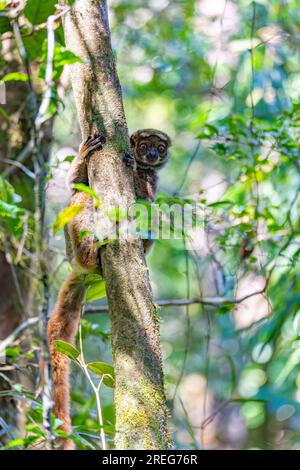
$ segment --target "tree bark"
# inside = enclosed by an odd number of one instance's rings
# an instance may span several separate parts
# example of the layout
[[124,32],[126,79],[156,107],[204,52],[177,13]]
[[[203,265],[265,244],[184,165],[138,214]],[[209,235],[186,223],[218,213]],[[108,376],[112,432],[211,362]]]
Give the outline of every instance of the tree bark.
[[[5,160],[15,160],[30,141],[31,135],[32,110],[28,94],[28,83],[19,81],[6,83],[6,103],[3,107],[10,119],[0,114],[0,172],[16,188],[16,192],[22,196],[22,204],[29,210],[34,211],[34,196],[32,188],[32,182],[16,167],[7,164]],[[0,257],[0,341],[9,336],[18,325],[27,318],[27,312],[33,313],[31,307],[33,290],[32,285],[32,276],[18,266],[13,264],[14,250],[9,241],[8,233],[4,224],[2,228],[3,232],[1,240]],[[17,437],[24,437],[25,430],[23,424],[25,418],[26,406],[25,402],[19,402],[18,408],[16,398],[9,396],[0,396],[1,417],[12,427],[17,426]],[[18,57],[15,43],[11,40],[5,39],[10,43],[5,48],[1,44],[0,48],[5,60],[2,71],[3,75],[19,71],[23,72],[23,68]],[[17,367],[14,371],[5,371],[6,378],[13,382],[21,383],[26,390],[34,390],[34,385],[36,378],[36,369],[27,367],[24,374],[24,368]],[[52,136],[53,118],[43,125],[41,146],[44,160],[48,161]],[[23,349],[32,342],[31,331],[27,329],[25,338],[22,342]],[[0,391],[11,389],[8,381],[0,376]],[[31,170],[32,150],[28,154],[27,168]],[[15,361],[19,367],[25,359],[21,358]],[[5,443],[8,436],[2,435],[0,440]],[[24,261],[26,266],[30,265],[30,260]],[[8,262],[8,255],[11,255],[12,262]]]
[[[116,378],[115,398],[116,414],[116,449],[166,449],[171,445],[167,427],[167,412],[164,393],[162,364],[159,331],[159,321],[153,301],[148,272],[145,262],[141,241],[127,237],[109,242],[106,246],[101,248],[101,263],[105,281],[112,328],[112,344]],[[133,178],[130,170],[125,167],[122,161],[122,156],[129,147],[128,132],[124,113],[121,90],[116,70],[111,44],[106,0],[77,0],[64,19],[66,47],[82,59],[84,63],[77,63],[70,66],[72,84],[83,139],[97,130],[105,133],[107,140],[103,150],[93,153],[88,164],[89,182],[103,204],[100,208],[94,208],[95,218],[101,221],[104,208],[129,207],[135,200]]]

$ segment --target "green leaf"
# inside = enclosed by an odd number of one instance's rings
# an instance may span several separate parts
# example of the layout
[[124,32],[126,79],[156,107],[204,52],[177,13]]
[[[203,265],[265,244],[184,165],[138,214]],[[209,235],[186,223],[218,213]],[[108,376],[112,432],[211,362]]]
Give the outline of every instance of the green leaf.
[[29,30],[26,30],[22,31],[23,35],[23,39],[24,45],[25,46],[29,61],[32,61],[38,57],[41,57],[44,44],[46,44],[46,29],[42,29],[34,32],[29,35]]
[[70,163],[74,160],[75,156],[76,155],[68,155],[70,156],[66,156],[63,160],[63,162],[70,162]]
[[39,436],[44,437],[45,437],[45,434],[43,430],[38,426],[33,424],[30,424],[25,427],[25,430],[33,433]]
[[198,139],[207,139],[212,137],[213,136],[218,134],[218,128],[210,124],[205,124],[202,131],[195,137]]
[[114,378],[109,375],[105,375],[103,379],[103,383],[108,387],[110,388],[114,388],[115,384],[115,382]]
[[54,54],[54,61],[55,67],[61,67],[67,64],[72,64],[78,62],[82,62],[82,59],[74,54],[74,53],[67,49],[66,49],[59,44],[56,44]]
[[56,351],[60,352],[61,353],[67,357],[75,361],[76,362],[78,362],[77,359],[80,354],[80,353],[74,346],[67,342],[60,340],[54,340],[53,343],[55,346]]
[[4,201],[10,204],[14,202],[14,197],[15,193],[14,188],[11,184],[2,177],[0,175],[0,200]]
[[61,46],[65,47],[65,41],[63,28],[61,24],[55,29],[55,36],[56,42],[60,44]]
[[227,314],[228,313],[234,309],[235,305],[235,304],[229,301],[221,305],[220,306],[218,310],[218,314],[223,315]]
[[220,201],[209,204],[208,203],[208,207],[216,207],[221,206],[228,205],[232,206],[233,204],[233,202],[228,200],[223,200],[225,201]]
[[89,286],[86,296],[86,300],[91,302],[92,301],[102,298],[106,296],[105,283],[105,281],[99,276],[97,276],[97,280],[92,281],[92,282],[88,280],[86,282]]
[[9,347],[5,349],[5,355],[9,357],[18,357],[20,353],[20,349],[19,346],[15,346],[17,347]]
[[13,204],[10,204],[0,200],[0,217],[10,218],[15,219],[22,215],[24,213],[24,209],[21,208]]
[[[53,58],[54,65],[53,76],[53,80],[57,82],[63,70],[64,65],[71,64],[78,62],[82,62],[82,59],[74,54],[69,50],[62,46],[61,44],[57,43],[54,49],[54,60]],[[47,42],[45,41],[43,45],[43,51],[41,57],[41,64],[38,75],[41,79],[45,77],[47,57]]]
[[36,0],[27,0],[26,5],[24,9],[24,15],[33,25],[37,25],[46,22],[47,18],[55,12],[55,5],[57,2],[57,0],[44,0],[40,1]]
[[7,17],[1,16],[0,19],[0,34],[2,34],[6,32],[11,31],[12,29],[9,19]]
[[28,75],[20,72],[12,72],[14,73],[10,73],[4,76],[2,79],[5,82],[14,80],[17,81],[27,81],[28,79]]
[[16,439],[11,441],[4,447],[7,449],[13,448],[16,447],[23,446],[24,444],[24,439]]
[[113,378],[114,376],[114,370],[113,366],[107,363],[103,362],[92,362],[87,364],[87,367],[95,373],[99,375],[111,375]]
[[103,203],[101,203],[98,196],[94,190],[90,187],[82,183],[78,183],[73,185],[73,188],[79,191],[81,191],[89,195],[98,202],[97,203],[98,206]]
[[84,205],[73,205],[64,209],[58,216],[52,225],[52,228],[54,232],[55,233],[62,228],[72,220],[73,220],[75,216],[79,214],[84,208]]
[[113,366],[103,362],[92,362],[88,364],[87,363],[87,367],[94,373],[98,375],[103,376],[103,383],[107,386],[111,388],[115,387],[114,386],[115,380],[114,370]]
[[92,335],[100,337],[104,340],[107,340],[111,338],[111,337],[110,333],[104,331],[100,328],[98,324],[90,321],[86,319],[82,319],[82,332],[83,338],[89,337]]
[[13,388],[16,392],[21,393],[23,389],[22,384],[17,383],[13,385]]
[[88,230],[81,230],[79,234],[80,241],[81,240],[85,238],[87,238],[91,236],[91,232]]

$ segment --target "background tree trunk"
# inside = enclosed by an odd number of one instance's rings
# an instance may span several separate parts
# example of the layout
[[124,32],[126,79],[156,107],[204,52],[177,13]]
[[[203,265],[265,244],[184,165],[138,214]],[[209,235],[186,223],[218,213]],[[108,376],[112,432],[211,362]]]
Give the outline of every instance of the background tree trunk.
[[[163,385],[163,378],[159,331],[159,320],[153,302],[147,267],[145,263],[141,241],[127,238],[109,243],[106,247],[101,249],[101,258],[106,287],[112,327],[112,342],[116,379],[115,401],[116,409],[116,448],[121,449],[164,449],[169,448],[170,442],[167,426],[167,413]],[[115,66],[111,45],[106,1],[78,0],[64,19],[64,26],[66,46],[84,61],[71,65],[71,77],[83,139],[96,130],[105,132],[107,142],[103,151],[94,153],[90,159],[88,171],[90,184],[105,205],[95,211],[95,217],[101,220],[104,208],[129,207],[135,200],[132,172],[126,169],[122,161],[122,156],[128,148],[129,142],[120,86]]]
[[[31,140],[31,133],[32,111],[30,101],[28,97],[28,84],[20,81],[6,83],[6,103],[3,107],[9,119],[0,114],[0,171],[7,177],[23,200],[24,207],[32,211],[34,210],[34,194],[32,181],[17,167],[7,163],[7,159],[15,161]],[[19,324],[33,314],[32,303],[32,276],[27,271],[14,264],[14,258],[9,240],[4,237],[0,242],[0,340],[6,339]],[[17,437],[24,436],[24,428],[25,402],[18,402],[10,396],[2,396],[0,400],[1,416],[9,426],[17,424]],[[6,372],[7,379],[22,384],[26,390],[33,390],[37,372],[32,368],[27,368],[24,374],[23,368],[16,368],[15,370]],[[23,68],[16,56],[15,43],[11,40],[7,40],[4,56],[6,60],[3,70],[4,75],[18,71],[23,72]],[[52,136],[53,119],[49,119],[44,125],[41,134],[41,145],[44,161],[48,161]],[[10,390],[9,382],[0,376],[0,391]],[[33,172],[32,149],[28,154],[26,163],[28,168]],[[24,334],[26,338],[26,344],[30,344],[32,331],[28,329]],[[16,360],[16,364],[20,366],[20,360]],[[24,348],[25,341],[21,342]]]

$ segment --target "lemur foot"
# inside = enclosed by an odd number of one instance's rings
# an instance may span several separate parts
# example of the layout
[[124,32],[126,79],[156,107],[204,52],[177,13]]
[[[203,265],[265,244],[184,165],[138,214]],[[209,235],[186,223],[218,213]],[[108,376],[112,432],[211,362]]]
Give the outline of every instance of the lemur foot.
[[135,159],[131,153],[127,152],[123,155],[123,161],[127,167],[134,169],[136,168],[136,163]]
[[103,148],[103,144],[107,141],[106,140],[105,136],[100,134],[97,132],[92,135],[88,136],[88,138],[84,140],[80,146],[80,151],[81,155],[85,158],[89,156],[93,152],[97,150],[101,150]]

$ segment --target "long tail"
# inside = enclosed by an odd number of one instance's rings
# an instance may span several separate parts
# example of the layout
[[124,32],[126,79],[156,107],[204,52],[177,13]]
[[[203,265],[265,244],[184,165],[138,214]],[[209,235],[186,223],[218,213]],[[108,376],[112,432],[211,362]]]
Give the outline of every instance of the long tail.
[[[48,339],[51,358],[52,369],[53,389],[52,397],[54,404],[53,410],[55,414],[63,423],[60,428],[69,434],[72,432],[70,413],[69,380],[69,358],[56,351],[53,340],[62,340],[73,344],[78,327],[83,302],[85,293],[84,281],[84,276],[74,273],[70,273],[62,285],[55,307],[48,324]],[[68,439],[62,439],[58,442],[61,450],[70,450],[74,449],[74,444],[72,440]]]

